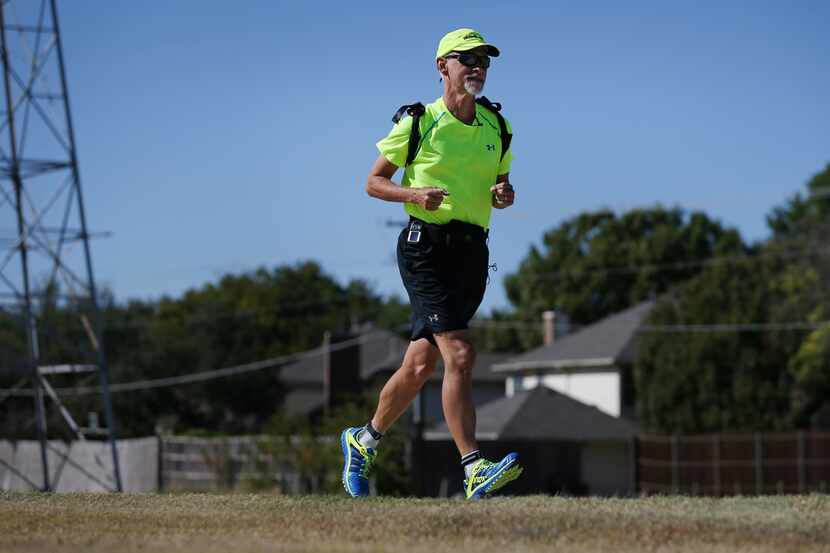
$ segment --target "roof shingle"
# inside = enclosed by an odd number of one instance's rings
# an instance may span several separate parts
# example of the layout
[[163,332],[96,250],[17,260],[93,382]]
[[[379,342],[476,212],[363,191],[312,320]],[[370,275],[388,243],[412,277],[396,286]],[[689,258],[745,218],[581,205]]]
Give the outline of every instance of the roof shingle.
[[493,366],[495,372],[506,372],[545,368],[551,369],[585,367],[603,367],[632,361],[635,350],[632,346],[636,338],[637,330],[645,317],[652,309],[654,302],[646,301],[619,313],[607,317],[572,334],[567,335],[551,344],[543,346]]
[[[639,432],[638,425],[630,420],[609,416],[598,409],[543,386],[531,390],[519,392],[512,396],[492,401],[477,409],[477,426],[476,435],[481,439],[504,440],[560,440],[583,441],[618,440],[627,439]],[[450,437],[446,423],[440,423],[425,432],[425,440],[444,440]]]

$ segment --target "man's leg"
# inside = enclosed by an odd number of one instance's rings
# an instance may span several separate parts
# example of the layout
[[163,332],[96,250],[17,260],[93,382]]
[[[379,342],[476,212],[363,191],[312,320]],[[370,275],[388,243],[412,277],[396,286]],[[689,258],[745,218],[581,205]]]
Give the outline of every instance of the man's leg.
[[412,402],[426,381],[435,369],[439,354],[439,350],[425,338],[409,343],[402,365],[385,384],[380,394],[377,408],[374,416],[371,421],[372,427],[382,433],[386,432]]
[[442,403],[446,423],[462,458],[469,453],[479,449],[475,440],[476,415],[472,395],[472,372],[475,361],[475,352],[470,340],[469,334],[465,329],[435,334],[435,339],[444,361],[444,373],[442,389]]
[[442,391],[442,402],[447,425],[461,456],[461,463],[465,473],[465,494],[468,499],[479,499],[499,489],[519,476],[523,469],[518,463],[518,454],[510,453],[498,462],[491,462],[482,457],[475,439],[476,414],[472,396],[472,373],[476,356],[467,331],[460,330],[436,334],[435,338],[444,360],[445,370]]
[[341,435],[341,447],[344,458],[342,481],[347,493],[353,497],[363,497],[369,495],[369,483],[368,476],[375,458],[377,445],[384,432],[394,423],[410,404],[435,368],[439,353],[437,348],[423,338],[410,343],[401,366],[392,376],[381,391],[375,415],[368,426],[346,428]]

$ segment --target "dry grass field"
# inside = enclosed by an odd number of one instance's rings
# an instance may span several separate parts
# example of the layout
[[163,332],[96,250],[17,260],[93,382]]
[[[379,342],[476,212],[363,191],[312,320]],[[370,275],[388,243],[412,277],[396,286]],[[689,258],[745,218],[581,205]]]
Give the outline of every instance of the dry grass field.
[[229,552],[336,552],[431,553],[473,551],[478,553],[555,551],[560,553],[593,552],[715,552],[736,551],[773,552],[830,551],[830,495],[723,498],[657,497],[626,499],[543,497],[498,497],[474,503],[457,500],[378,498],[357,501],[335,496],[288,497],[271,495],[47,494],[0,493],[0,552]]

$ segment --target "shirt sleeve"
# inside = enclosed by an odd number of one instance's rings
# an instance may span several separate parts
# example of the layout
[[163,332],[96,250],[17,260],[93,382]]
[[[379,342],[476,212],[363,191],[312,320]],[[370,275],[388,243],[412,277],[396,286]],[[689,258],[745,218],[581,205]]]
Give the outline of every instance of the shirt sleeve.
[[410,134],[412,127],[412,116],[407,116],[394,125],[392,129],[388,135],[377,143],[377,147],[381,154],[390,162],[399,167],[404,167],[407,158],[408,152]]
[[[511,165],[513,160],[512,145],[512,140],[511,144],[501,161],[498,170],[497,174],[502,175],[510,172]],[[512,134],[512,127],[509,122],[505,117],[505,123],[507,127],[509,133]]]

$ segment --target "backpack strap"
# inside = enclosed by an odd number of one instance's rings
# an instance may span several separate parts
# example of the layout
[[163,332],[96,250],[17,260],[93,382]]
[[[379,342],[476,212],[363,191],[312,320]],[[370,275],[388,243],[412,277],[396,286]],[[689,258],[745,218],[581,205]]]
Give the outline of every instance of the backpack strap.
[[500,103],[496,102],[492,102],[484,96],[482,96],[476,99],[476,103],[484,107],[493,113],[496,117],[500,128],[501,144],[501,154],[500,161],[503,159],[511,143],[513,135],[507,131],[507,126],[504,118],[500,112],[502,107]]
[[425,112],[425,108],[423,104],[419,102],[413,104],[401,106],[392,118],[394,124],[396,124],[407,114],[412,117],[412,124],[408,146],[408,152],[405,164],[405,167],[410,165],[414,161],[421,138],[420,133],[420,118]]

